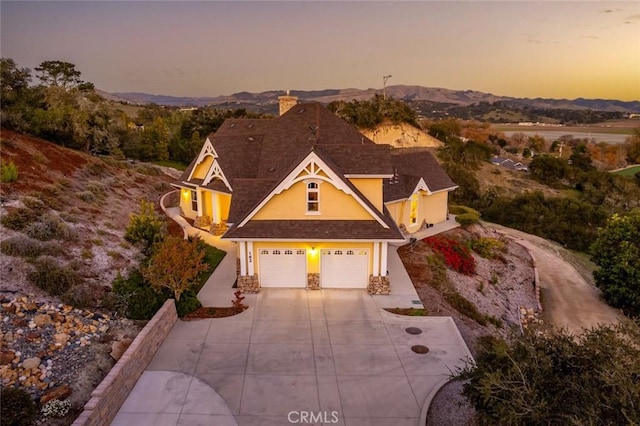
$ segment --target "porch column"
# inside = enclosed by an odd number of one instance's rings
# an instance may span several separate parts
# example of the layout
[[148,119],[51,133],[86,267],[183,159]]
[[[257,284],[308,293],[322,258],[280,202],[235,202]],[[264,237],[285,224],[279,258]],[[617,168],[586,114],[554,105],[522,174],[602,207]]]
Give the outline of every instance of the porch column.
[[381,249],[380,271],[380,275],[382,276],[386,276],[388,267],[387,264],[388,260],[388,243],[386,242],[382,242],[381,245],[382,251]]
[[379,252],[379,243],[374,241],[373,246],[373,262],[372,275],[375,276],[379,276],[380,274]]
[[253,243],[254,242],[250,241],[248,242],[247,243],[247,255],[248,271],[248,275],[254,276],[254,256]]
[[243,276],[247,275],[246,251],[246,242],[242,241],[240,243],[239,241],[240,257],[240,272],[241,276]]
[[196,189],[197,199],[197,216],[199,217],[203,216],[203,197],[204,199],[203,192],[198,185]]

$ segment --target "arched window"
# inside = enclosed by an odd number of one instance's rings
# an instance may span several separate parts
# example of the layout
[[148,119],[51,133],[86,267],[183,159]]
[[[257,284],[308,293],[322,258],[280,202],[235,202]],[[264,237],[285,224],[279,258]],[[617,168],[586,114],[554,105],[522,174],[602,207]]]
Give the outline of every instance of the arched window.
[[312,214],[319,214],[319,184],[316,182],[307,182],[307,205],[306,212]]

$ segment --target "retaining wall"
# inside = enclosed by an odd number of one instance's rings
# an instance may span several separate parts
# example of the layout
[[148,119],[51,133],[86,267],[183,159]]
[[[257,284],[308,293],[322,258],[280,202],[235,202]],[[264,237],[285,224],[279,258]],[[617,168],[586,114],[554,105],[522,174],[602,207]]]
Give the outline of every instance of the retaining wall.
[[84,405],[84,410],[74,422],[73,426],[86,426],[110,424],[117,414],[120,408],[137,382],[139,378],[178,319],[174,299],[168,299],[149,322],[145,326],[133,341],[129,347],[103,380],[91,394],[91,399]]

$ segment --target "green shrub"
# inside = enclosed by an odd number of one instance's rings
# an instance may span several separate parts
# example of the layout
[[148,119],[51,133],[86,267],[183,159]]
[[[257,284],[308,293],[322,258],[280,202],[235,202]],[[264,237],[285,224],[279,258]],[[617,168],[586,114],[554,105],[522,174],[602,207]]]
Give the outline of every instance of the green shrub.
[[116,296],[118,311],[128,318],[138,320],[147,320],[151,318],[168,298],[168,294],[156,292],[145,280],[139,270],[133,270],[127,278],[119,276],[114,280],[113,287],[113,292]]
[[11,256],[24,257],[37,257],[44,254],[54,256],[63,253],[63,249],[57,242],[48,242],[44,243],[30,238],[23,235],[13,236],[0,242],[0,251],[4,254]]
[[3,163],[0,166],[0,181],[4,183],[13,182],[18,180],[18,170],[16,165],[11,161],[8,163],[1,162]]
[[469,247],[479,255],[484,258],[490,259],[494,259],[498,257],[500,253],[506,253],[506,246],[504,242],[498,239],[481,237],[480,238],[474,239],[469,242]]
[[83,282],[82,277],[73,269],[71,265],[59,266],[55,258],[48,256],[42,256],[33,261],[34,269],[28,275],[29,280],[38,287],[53,295],[61,295],[71,288]]
[[34,221],[38,218],[38,213],[28,208],[17,208],[6,211],[8,212],[0,218],[0,223],[6,227],[13,230],[20,231],[30,223]]
[[20,426],[29,426],[34,424],[37,414],[36,404],[28,393],[23,388],[9,387],[3,386],[0,391],[0,408],[2,423],[3,425]]
[[444,293],[444,297],[447,302],[450,305],[460,313],[474,320],[479,324],[484,326],[487,325],[487,319],[485,315],[479,312],[476,306],[470,301],[453,289],[450,289]]
[[90,181],[86,184],[85,189],[88,191],[92,193],[97,197],[104,197],[106,194],[106,188],[104,184],[100,182],[96,181]]
[[456,221],[465,227],[478,223],[480,219],[480,214],[477,210],[464,206],[456,205],[452,205],[448,208],[450,213],[456,215]]
[[143,253],[150,254],[153,245],[163,240],[166,233],[166,224],[162,217],[155,211],[155,207],[153,202],[142,200],[139,214],[131,214],[129,223],[126,230],[124,238],[130,242],[141,246]]
[[176,302],[176,306],[177,312],[179,317],[183,317],[188,314],[202,307],[202,306],[197,297],[197,293],[192,290],[187,290],[181,294],[180,300]]
[[150,176],[158,176],[162,174],[162,171],[158,168],[154,166],[146,165],[138,165],[133,169],[138,173]]

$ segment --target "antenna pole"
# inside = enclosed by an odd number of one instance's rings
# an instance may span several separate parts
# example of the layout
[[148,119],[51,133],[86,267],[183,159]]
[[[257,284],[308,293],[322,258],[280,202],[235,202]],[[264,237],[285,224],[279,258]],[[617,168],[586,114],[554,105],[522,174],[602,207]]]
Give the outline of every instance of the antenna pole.
[[392,77],[392,75],[386,75],[384,76],[383,77],[383,99],[386,100],[386,84],[388,80],[388,79]]

